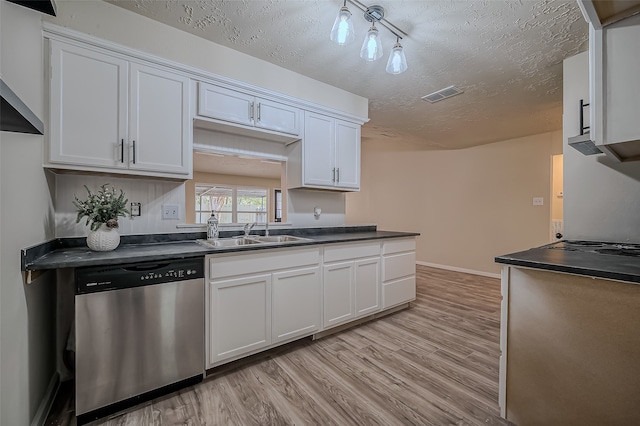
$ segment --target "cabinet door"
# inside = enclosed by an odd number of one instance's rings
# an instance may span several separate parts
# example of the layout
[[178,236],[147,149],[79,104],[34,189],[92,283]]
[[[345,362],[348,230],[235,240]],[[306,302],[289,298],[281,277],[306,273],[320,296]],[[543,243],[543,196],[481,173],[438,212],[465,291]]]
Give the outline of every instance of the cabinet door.
[[254,97],[245,93],[235,91],[217,86],[199,82],[198,115],[225,121],[252,126],[254,125]]
[[343,188],[355,189],[359,189],[360,185],[360,159],[361,133],[361,126],[344,121],[336,120],[335,128],[336,136],[335,144],[336,146],[335,158],[336,176],[336,186]]
[[138,64],[131,63],[130,103],[130,155],[129,160],[131,169],[182,174],[189,174],[191,162],[189,104],[189,79],[164,70]]
[[330,327],[342,323],[355,318],[354,289],[354,262],[351,261],[324,266],[323,272],[324,310],[324,327]]
[[359,260],[355,262],[355,313],[356,317],[368,315],[379,311],[381,307],[380,298],[380,258]]
[[273,343],[289,340],[298,337],[309,335],[321,328],[321,286],[319,266],[274,273],[272,280],[272,331]]
[[263,274],[247,277],[216,281],[210,282],[210,301],[209,328],[210,332],[209,349],[209,363],[213,364],[222,360],[242,355],[270,345],[271,341],[271,274]]
[[335,167],[334,163],[335,149],[335,120],[329,117],[317,114],[307,112],[305,115],[305,128],[303,144],[303,168],[304,184],[315,186],[333,187],[335,179]]
[[256,127],[280,132],[298,136],[300,132],[301,113],[300,109],[276,102],[257,98],[256,100],[255,123]]
[[128,62],[102,53],[51,40],[50,121],[49,150],[49,162],[54,163],[70,164],[83,166],[116,167],[128,168],[128,164],[125,159],[124,145],[126,141],[127,124]]

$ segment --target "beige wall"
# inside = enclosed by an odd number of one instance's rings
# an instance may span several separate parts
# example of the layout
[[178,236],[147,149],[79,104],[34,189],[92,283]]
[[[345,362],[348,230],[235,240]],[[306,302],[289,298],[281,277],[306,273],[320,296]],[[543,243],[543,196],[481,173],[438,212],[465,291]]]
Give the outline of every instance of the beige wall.
[[[552,132],[460,150],[440,151],[422,151],[399,142],[364,140],[362,150],[362,173],[361,192],[347,195],[347,223],[377,223],[378,229],[420,232],[421,236],[417,240],[417,260],[426,263],[492,274],[499,272],[500,268],[493,260],[496,256],[548,243],[550,219],[549,197],[551,186],[551,155],[562,152],[561,132]],[[544,197],[545,206],[532,206],[532,197]]]
[[[42,167],[44,136],[5,132],[0,132],[0,384],[0,425],[29,425],[36,417],[40,403],[47,393],[48,386],[56,376],[55,327],[56,286],[54,274],[49,272],[30,284],[25,284],[20,269],[20,250],[54,237],[54,223],[50,183]],[[40,27],[40,14],[3,0],[0,4],[1,52],[0,73],[7,84],[31,109],[37,116],[43,119],[44,105],[42,39]]]
[[[245,176],[241,176],[220,174],[200,172],[194,172],[194,178],[186,182],[185,190],[186,194],[186,223],[190,224],[195,223],[195,207],[194,203],[195,197],[195,185],[201,183],[234,185],[252,187],[260,187],[269,189],[268,211],[268,216],[273,222],[274,213],[272,195],[274,189],[281,189],[281,179],[273,179]],[[286,201],[283,197],[283,206],[286,206]],[[283,222],[286,221],[286,217],[283,217]],[[284,198],[286,191],[283,191]]]

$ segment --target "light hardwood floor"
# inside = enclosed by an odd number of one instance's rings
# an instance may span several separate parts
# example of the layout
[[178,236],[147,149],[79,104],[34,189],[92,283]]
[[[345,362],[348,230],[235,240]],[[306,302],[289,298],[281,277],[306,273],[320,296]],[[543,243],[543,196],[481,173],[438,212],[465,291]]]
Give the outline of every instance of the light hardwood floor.
[[[419,266],[417,270],[417,299],[410,308],[316,341],[299,341],[249,360],[231,365],[211,375],[202,383],[94,423],[100,425],[402,425],[510,425],[498,415],[498,388],[500,285],[497,279]],[[45,424],[66,426],[76,424],[73,412],[73,396],[64,396],[62,392]]]

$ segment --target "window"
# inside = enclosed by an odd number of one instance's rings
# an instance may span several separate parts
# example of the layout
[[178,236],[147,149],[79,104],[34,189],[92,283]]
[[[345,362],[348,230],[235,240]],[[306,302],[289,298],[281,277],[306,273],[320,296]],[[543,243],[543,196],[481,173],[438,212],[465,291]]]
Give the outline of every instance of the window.
[[274,206],[275,218],[275,222],[282,222],[282,191],[280,190],[275,190],[274,193]]
[[212,209],[215,213],[220,223],[251,223],[258,222],[264,223],[267,219],[268,192],[267,188],[259,188],[241,187],[228,185],[197,184],[195,202],[196,223],[206,223],[211,214]]

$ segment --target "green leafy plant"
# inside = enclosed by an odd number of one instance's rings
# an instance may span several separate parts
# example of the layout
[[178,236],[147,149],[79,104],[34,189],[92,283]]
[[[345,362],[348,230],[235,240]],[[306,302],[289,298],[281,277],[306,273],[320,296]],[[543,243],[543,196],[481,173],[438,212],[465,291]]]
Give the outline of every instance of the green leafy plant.
[[86,216],[86,225],[90,225],[92,231],[96,230],[104,223],[110,228],[117,228],[118,224],[117,220],[119,216],[125,217],[129,212],[126,208],[128,201],[125,197],[124,192],[120,189],[118,194],[116,189],[108,184],[103,184],[97,193],[93,194],[85,184],[84,186],[89,196],[84,201],[79,199],[74,195],[75,199],[73,203],[78,210],[76,223],[78,223]]

